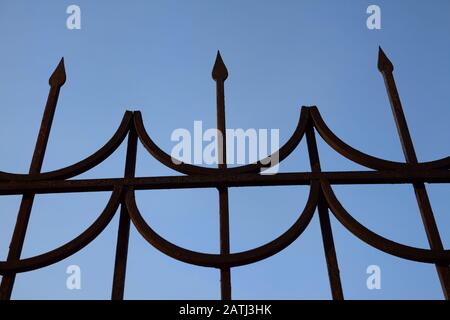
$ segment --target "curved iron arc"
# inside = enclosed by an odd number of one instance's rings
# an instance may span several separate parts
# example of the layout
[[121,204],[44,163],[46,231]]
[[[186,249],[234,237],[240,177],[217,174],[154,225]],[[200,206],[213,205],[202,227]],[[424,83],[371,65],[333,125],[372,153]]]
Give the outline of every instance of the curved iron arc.
[[419,163],[415,164],[411,163],[396,162],[375,157],[362,152],[354,148],[347,144],[334,134],[332,130],[325,123],[317,107],[310,107],[309,109],[313,123],[318,132],[328,145],[341,155],[350,160],[365,167],[377,170],[407,170],[405,169],[415,170],[450,169],[450,156],[440,159],[432,161]]
[[428,263],[441,263],[448,264],[450,261],[450,250],[438,251],[413,247],[401,244],[383,237],[367,228],[350,215],[346,209],[342,205],[337,198],[329,182],[325,181],[321,181],[322,190],[329,206],[334,215],[343,226],[358,238],[371,246],[389,254],[409,260]]
[[109,200],[103,211],[95,221],[84,231],[77,237],[63,245],[53,250],[40,255],[15,261],[5,262],[7,261],[0,261],[0,274],[18,273],[30,271],[42,268],[58,262],[74,254],[82,249],[94,240],[106,227],[115,215],[122,198],[122,187],[116,187],[113,191]]
[[114,134],[104,146],[86,158],[72,165],[52,171],[36,174],[19,174],[4,172],[0,171],[0,180],[9,181],[38,181],[56,179],[66,179],[74,177],[83,173],[95,167],[109,157],[121,144],[125,138],[132,124],[133,112],[129,111],[126,111],[123,117],[120,125]]
[[200,266],[220,268],[241,266],[263,260],[281,251],[287,247],[299,237],[308,226],[314,214],[317,205],[320,189],[320,185],[318,181],[313,181],[311,185],[308,199],[303,211],[293,225],[284,233],[274,240],[266,244],[256,248],[242,252],[225,255],[219,254],[210,254],[193,251],[180,247],[166,240],[153,230],[147,223],[142,216],[136,204],[134,189],[129,189],[126,194],[126,204],[131,220],[139,232],[150,244],[163,253],[177,260],[187,263]]
[[302,106],[297,126],[294,132],[287,142],[277,151],[264,159],[258,161],[258,162],[242,166],[223,169],[203,167],[185,163],[182,162],[178,164],[174,162],[171,156],[165,152],[151,139],[144,126],[141,113],[138,110],[134,115],[134,123],[136,131],[141,142],[148,152],[161,163],[170,168],[181,173],[202,175],[223,174],[254,173],[259,172],[263,169],[269,169],[270,159],[278,159],[278,163],[282,161],[290,155],[294,151],[301,141],[306,131],[307,126],[310,120],[308,109]]

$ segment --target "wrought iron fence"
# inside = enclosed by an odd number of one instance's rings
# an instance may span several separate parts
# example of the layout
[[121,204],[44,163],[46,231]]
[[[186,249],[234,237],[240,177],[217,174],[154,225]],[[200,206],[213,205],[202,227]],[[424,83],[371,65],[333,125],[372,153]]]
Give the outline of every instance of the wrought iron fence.
[[[41,172],[43,160],[60,90],[66,79],[63,59],[49,79],[50,90],[28,175],[0,172],[0,195],[23,195],[9,249],[7,260],[0,262],[0,272],[3,276],[0,294],[0,299],[10,299],[17,273],[27,272],[48,266],[64,259],[83,249],[105,229],[120,207],[120,216],[117,239],[114,274],[112,285],[112,299],[123,299],[130,226],[131,222],[148,242],[163,253],[173,258],[190,264],[220,269],[221,278],[221,297],[225,300],[231,299],[231,268],[261,261],[283,250],[299,237],[307,227],[314,214],[318,213],[331,290],[333,299],[344,299],[330,220],[329,210],[341,224],[362,241],[388,254],[412,261],[435,264],[445,298],[450,300],[450,278],[449,273],[450,251],[444,249],[424,183],[450,183],[450,157],[430,162],[418,162],[393,75],[394,67],[380,47],[377,67],[383,76],[403,149],[406,162],[397,162],[376,158],[353,148],[336,136],[327,126],[316,107],[302,107],[297,127],[290,138],[272,157],[277,157],[281,162],[294,151],[305,136],[307,142],[311,171],[283,173],[268,175],[261,174],[269,162],[263,159],[255,163],[238,167],[227,167],[225,133],[219,141],[218,156],[222,160],[218,168],[202,167],[186,163],[174,163],[171,156],[158,147],[147,133],[140,112],[125,111],[121,124],[113,136],[102,148],[82,161],[64,168],[48,172]],[[190,188],[216,188],[219,194],[220,234],[220,254],[209,254],[192,251],[178,246],[159,236],[143,218],[135,200],[135,190],[176,189],[186,189]],[[303,211],[292,226],[275,240],[246,252],[230,253],[228,189],[232,187],[265,186],[280,186],[284,185],[310,185],[309,196]],[[412,184],[431,249],[415,248],[389,240],[370,230],[356,220],[340,203],[333,190],[333,185],[359,185],[364,184]],[[74,239],[56,249],[43,254],[27,258],[20,258],[35,195],[54,193],[89,192],[110,190],[111,196],[105,208],[92,225]],[[95,167],[109,157],[122,143],[127,136],[127,148],[124,178],[78,179],[73,178]],[[316,131],[330,147],[342,156],[371,170],[331,172],[322,171],[316,141]],[[177,176],[135,177],[136,153],[138,140],[154,158],[166,166],[182,174]],[[217,101],[217,128],[221,133],[225,132],[225,113],[224,84],[229,74],[219,52],[212,73],[216,85]]]

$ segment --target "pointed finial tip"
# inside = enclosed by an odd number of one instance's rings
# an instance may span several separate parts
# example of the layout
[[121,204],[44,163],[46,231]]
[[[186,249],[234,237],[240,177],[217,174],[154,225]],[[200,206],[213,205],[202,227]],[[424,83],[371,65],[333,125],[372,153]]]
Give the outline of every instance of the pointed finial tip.
[[219,50],[218,49],[214,66],[212,72],[212,77],[215,81],[222,80],[220,81],[224,81],[227,79],[228,75],[228,71],[223,61]]
[[379,45],[378,62],[378,68],[380,72],[387,72],[392,73],[394,69],[394,67],[392,63],[386,55],[380,46]]
[[49,83],[51,87],[59,87],[63,86],[66,81],[66,77],[64,61],[64,57],[62,57],[58,65],[54,71],[49,79]]

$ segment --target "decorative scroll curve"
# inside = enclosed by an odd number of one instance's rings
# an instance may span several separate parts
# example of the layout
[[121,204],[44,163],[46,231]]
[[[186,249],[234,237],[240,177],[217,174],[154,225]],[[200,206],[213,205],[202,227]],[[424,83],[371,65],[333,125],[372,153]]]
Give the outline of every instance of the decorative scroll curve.
[[155,232],[143,218],[137,206],[135,198],[135,193],[133,189],[129,189],[126,194],[126,204],[131,220],[139,232],[150,244],[163,253],[177,260],[200,266],[220,268],[223,267],[235,267],[253,263],[267,258],[283,250],[299,237],[307,227],[313,216],[317,205],[320,189],[320,185],[318,181],[312,181],[308,199],[303,211],[293,225],[284,233],[274,240],[257,248],[242,252],[227,255],[202,253],[182,248],[168,241]]
[[362,152],[354,148],[347,144],[335,135],[331,129],[327,126],[316,107],[309,107],[310,115],[315,127],[320,135],[331,148],[346,158],[365,167],[377,170],[406,170],[404,169],[419,170],[450,169],[450,156],[440,159],[428,162],[424,162],[416,164],[410,163],[405,163],[386,160],[375,157]]
[[38,174],[19,174],[4,172],[0,172],[0,180],[11,181],[30,181],[58,179],[66,179],[74,177],[90,170],[108,158],[121,144],[125,138],[132,124],[133,112],[129,111],[126,111],[123,117],[120,125],[109,141],[101,148],[86,158],[72,165],[56,170]]
[[0,261],[0,274],[17,273],[30,271],[48,266],[58,262],[74,254],[82,249],[94,240],[98,235],[102,233],[114,216],[121,201],[122,193],[122,187],[116,187],[113,191],[109,200],[103,211],[95,221],[84,231],[77,237],[63,245],[53,250],[40,255],[15,261]]
[[371,246],[389,254],[409,260],[428,263],[439,263],[450,264],[450,250],[438,251],[413,247],[401,244],[385,238],[370,230],[364,226],[351,216],[338,200],[329,182],[322,181],[321,184],[324,195],[333,214],[343,226],[358,238]]
[[173,162],[172,157],[166,153],[151,139],[144,126],[141,113],[138,110],[134,115],[134,123],[136,131],[141,142],[148,152],[161,163],[170,168],[181,173],[188,174],[210,175],[215,174],[227,174],[250,173],[255,173],[265,169],[269,169],[268,163],[270,163],[270,159],[276,159],[280,162],[286,158],[294,151],[301,141],[306,131],[307,126],[310,120],[308,109],[304,107],[301,110],[297,126],[294,132],[286,143],[276,152],[264,159],[252,164],[224,169],[202,167],[190,164],[184,163],[177,164]]

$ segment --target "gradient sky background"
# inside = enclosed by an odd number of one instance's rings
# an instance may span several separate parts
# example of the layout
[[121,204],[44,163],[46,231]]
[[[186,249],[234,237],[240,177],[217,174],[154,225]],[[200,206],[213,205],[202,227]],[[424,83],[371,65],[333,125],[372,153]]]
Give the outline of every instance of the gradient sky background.
[[[204,120],[204,127],[215,127],[215,84],[210,77],[216,52],[219,48],[230,73],[226,86],[227,127],[232,128],[279,128],[282,145],[295,129],[301,105],[317,105],[330,128],[347,143],[367,153],[391,160],[404,161],[382,78],[376,67],[378,45],[382,46],[395,65],[395,76],[419,159],[424,162],[449,155],[450,79],[450,5],[449,1],[169,1],[56,1],[0,1],[0,151],[0,170],[27,173],[48,91],[48,78],[61,57],[65,57],[68,80],[62,90],[44,163],[44,171],[53,170],[76,162],[100,148],[116,130],[125,110],[141,110],[150,135],[168,153],[173,146],[169,136],[176,127],[192,129],[194,120]],[[332,217],[332,223],[345,297],[349,299],[426,299],[443,297],[434,266],[401,260],[370,247],[354,237]],[[305,233],[282,253],[262,262],[232,270],[233,299],[331,299],[318,221],[316,215]],[[110,295],[118,218],[118,214],[105,231],[84,250],[65,260],[44,269],[18,275],[13,295],[17,299],[108,299]],[[178,262],[156,251],[132,227],[125,299],[216,299],[220,298],[219,271]],[[189,249],[215,253],[219,250],[217,190],[150,191],[138,192],[137,202],[148,222],[164,237]],[[308,192],[308,187],[272,187],[264,188],[230,189],[231,249],[235,252],[255,247],[273,239],[291,225],[303,208]],[[338,197],[355,218],[374,231],[401,243],[427,248],[427,242],[411,185],[383,186],[335,187]],[[92,223],[106,203],[109,193],[37,196],[22,256],[29,257],[52,249],[72,239]],[[430,185],[428,190],[445,247],[450,248],[449,188],[445,185]],[[20,197],[1,197],[0,256],[5,259],[19,204]],[[82,178],[119,177],[123,175],[125,143],[113,156]],[[355,170],[362,169],[333,152],[319,139],[323,170]],[[143,176],[176,174],[151,158],[140,145],[136,175]],[[304,143],[281,166],[280,171],[309,171],[306,147]],[[72,264],[80,265],[82,272],[82,290],[66,290],[66,268]],[[68,30],[66,8],[71,4],[80,5],[82,13],[82,30]],[[382,30],[368,30],[366,9],[371,4],[380,5],[382,12]],[[382,290],[368,290],[366,268],[373,264],[380,265],[382,273]]]

